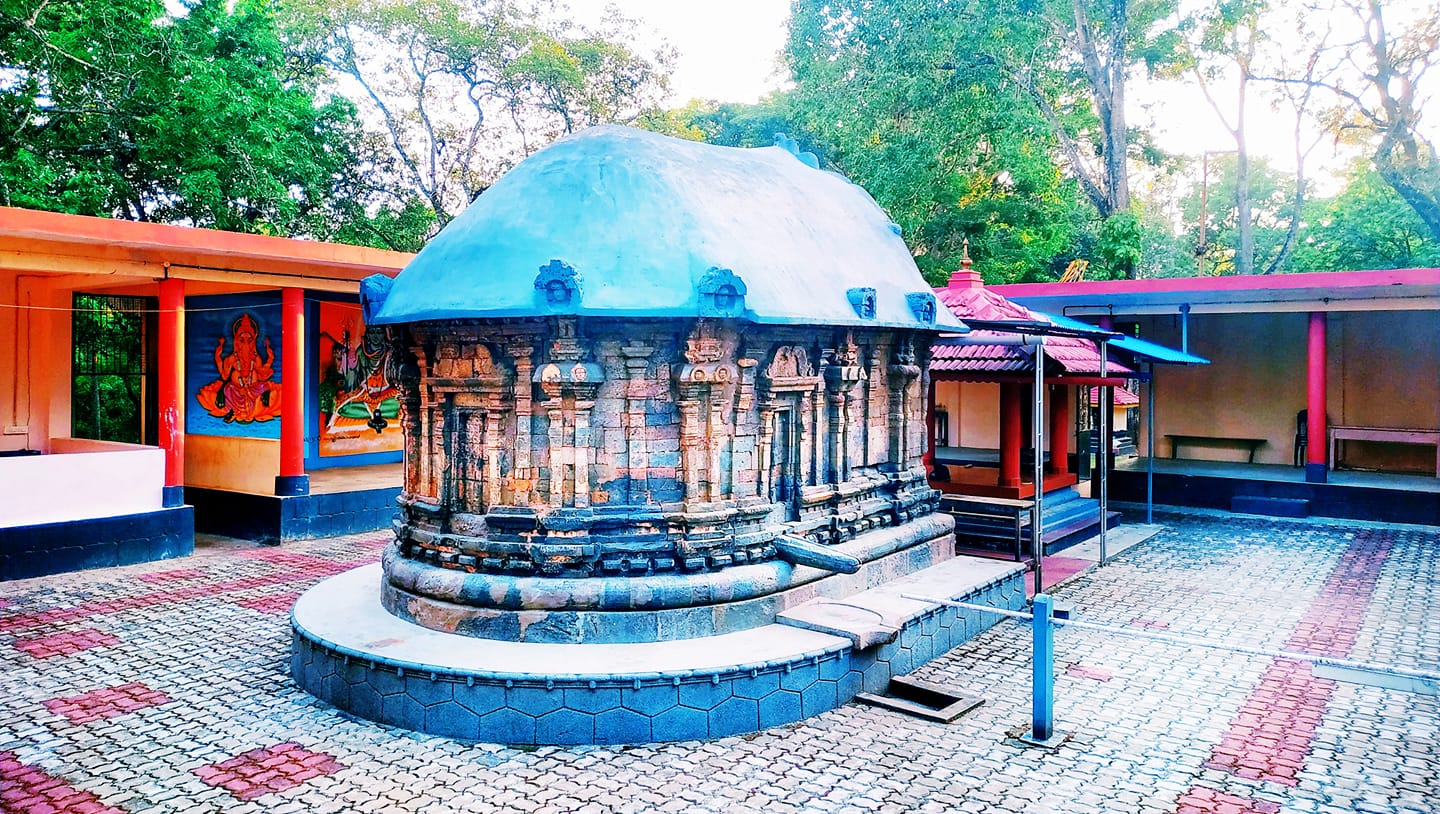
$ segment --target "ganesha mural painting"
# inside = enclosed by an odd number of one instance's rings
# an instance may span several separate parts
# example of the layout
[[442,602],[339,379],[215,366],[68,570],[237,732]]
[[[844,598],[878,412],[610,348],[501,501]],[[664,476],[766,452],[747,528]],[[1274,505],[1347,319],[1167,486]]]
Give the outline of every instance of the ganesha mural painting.
[[279,294],[194,297],[187,300],[186,380],[190,398],[186,413],[186,431],[191,434],[253,437],[279,439],[280,431],[281,336],[279,331],[280,301]]

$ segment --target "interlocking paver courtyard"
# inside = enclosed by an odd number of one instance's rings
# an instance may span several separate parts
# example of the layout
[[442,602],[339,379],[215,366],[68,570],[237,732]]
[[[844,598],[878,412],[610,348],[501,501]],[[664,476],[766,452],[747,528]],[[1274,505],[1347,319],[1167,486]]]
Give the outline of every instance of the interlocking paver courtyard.
[[[298,690],[288,676],[288,607],[297,593],[326,576],[376,559],[387,535],[371,534],[269,548],[205,550],[189,559],[0,584],[0,809],[7,811],[249,812],[654,811],[1276,812],[1432,811],[1440,794],[1440,705],[1436,698],[1312,678],[1304,665],[1072,629],[1057,631],[1057,714],[1071,740],[1054,752],[1017,747],[1005,735],[1026,725],[1029,713],[1029,628],[1007,621],[917,672],[918,676],[983,694],[987,704],[948,727],[854,704],[792,726],[714,742],[618,747],[518,749],[417,735],[346,717]],[[1268,648],[1291,648],[1434,670],[1440,662],[1440,532],[1412,527],[1283,521],[1200,514],[1161,514],[1166,531],[1057,589],[1088,620]]]

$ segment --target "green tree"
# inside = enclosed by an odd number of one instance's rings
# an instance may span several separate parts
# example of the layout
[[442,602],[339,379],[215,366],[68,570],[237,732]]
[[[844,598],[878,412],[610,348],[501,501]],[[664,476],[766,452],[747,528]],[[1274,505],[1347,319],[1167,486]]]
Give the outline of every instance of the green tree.
[[1369,162],[1359,162],[1353,168],[1346,186],[1335,198],[1313,200],[1306,206],[1305,225],[1293,257],[1292,269],[1296,271],[1329,271],[1440,266],[1440,245],[1416,212]]
[[1130,210],[1130,161],[1134,158],[1127,115],[1127,87],[1130,74],[1141,65],[1152,71],[1174,59],[1179,37],[1173,25],[1174,0],[972,0],[959,8],[963,26],[973,35],[954,56],[957,62],[991,63],[1017,85],[1054,131],[1064,165],[1102,218]]
[[612,15],[600,30],[587,30],[503,0],[293,0],[286,4],[285,29],[298,46],[325,64],[343,87],[355,88],[357,100],[388,155],[389,185],[428,207],[442,227],[515,163],[564,134],[598,123],[635,123],[655,109],[666,88],[671,55],[666,50],[642,56],[626,43],[634,23]]
[[[83,3],[42,0],[5,0],[0,6],[0,203],[92,215],[186,224],[237,231],[322,237],[378,219],[384,223],[384,204],[366,201],[369,186],[355,148],[361,137],[353,107],[342,98],[321,93],[318,67],[287,52],[276,28],[272,6],[265,0],[191,0],[172,15],[161,0],[99,0]],[[387,245],[386,234],[370,231],[362,242]]]
[[1088,224],[1075,181],[1065,176],[1054,159],[1056,147],[1054,132],[1013,83],[989,61],[957,61],[956,55],[975,48],[977,33],[961,13],[970,5],[964,0],[800,0],[794,4],[784,58],[795,84],[785,113],[824,158],[868,190],[900,226],[922,271],[937,284],[956,267],[963,240],[969,238],[977,269],[991,282],[1055,278],[1071,258],[1066,253]]
[[[1205,190],[1204,235],[1200,234],[1202,193],[1200,187],[1192,188],[1179,204],[1186,228],[1185,245],[1202,247],[1204,273],[1215,275],[1249,274],[1257,266],[1279,271],[1290,270],[1276,263],[1287,250],[1290,226],[1296,217],[1293,191],[1297,180],[1292,173],[1276,170],[1263,158],[1246,157],[1243,175],[1241,171],[1241,156],[1233,152],[1211,157],[1210,178]],[[1247,228],[1251,235],[1250,266],[1246,268],[1241,257],[1241,232]],[[1248,188],[1242,196],[1236,189],[1242,183]],[[1243,214],[1238,204],[1243,199],[1246,204]]]
[[[1247,118],[1250,87],[1255,78],[1260,47],[1265,38],[1261,23],[1263,13],[1268,9],[1264,0],[1219,0],[1201,9],[1188,22],[1193,25],[1193,41],[1189,42],[1180,64],[1196,82],[1219,120],[1232,137],[1235,145],[1233,188],[1235,207],[1233,252],[1229,255],[1237,275],[1254,274],[1256,253],[1250,179],[1252,161],[1248,146]],[[1233,109],[1227,110],[1217,92],[1217,87],[1233,79]]]
[[773,92],[754,104],[693,100],[681,108],[650,114],[641,120],[640,125],[654,131],[725,146],[742,147],[760,147],[773,145],[776,135],[783,134],[796,139],[802,149],[813,150],[819,146],[794,116],[792,95],[785,92]]
[[1374,165],[1382,178],[1412,207],[1433,240],[1440,240],[1440,155],[1421,123],[1426,94],[1421,81],[1440,61],[1440,3],[1386,5],[1378,0],[1327,0],[1312,12],[1299,17],[1297,36],[1324,43],[1314,57],[1321,67],[1302,76],[1286,75],[1267,77],[1270,81],[1313,88],[1329,94],[1336,104],[1325,116],[1327,126],[1338,137],[1369,144]]

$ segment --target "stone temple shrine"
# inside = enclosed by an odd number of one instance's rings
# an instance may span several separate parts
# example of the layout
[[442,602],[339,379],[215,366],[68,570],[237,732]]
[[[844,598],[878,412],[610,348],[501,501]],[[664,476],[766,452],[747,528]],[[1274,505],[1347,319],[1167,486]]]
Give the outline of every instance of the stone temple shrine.
[[1018,565],[954,557],[953,520],[940,512],[924,468],[928,347],[939,333],[965,330],[921,278],[897,228],[865,192],[785,141],[766,149],[724,148],[618,127],[597,127],[560,141],[517,165],[440,234],[394,280],[376,275],[361,288],[366,323],[385,328],[401,396],[406,468],[395,539],[379,564],[332,577],[296,602],[293,674],[303,688],[353,715],[457,738],[517,743],[618,743],[717,737],[792,722],[886,685],[996,621],[900,594],[972,598],[1016,608],[1025,601]]

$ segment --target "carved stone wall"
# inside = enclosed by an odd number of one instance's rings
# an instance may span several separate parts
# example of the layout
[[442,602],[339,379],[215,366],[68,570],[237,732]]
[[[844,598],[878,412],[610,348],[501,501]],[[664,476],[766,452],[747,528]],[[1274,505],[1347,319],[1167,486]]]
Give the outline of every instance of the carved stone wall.
[[[938,497],[924,482],[922,364],[910,331],[756,326],[722,318],[674,321],[558,316],[534,319],[428,322],[392,328],[405,409],[406,473],[398,554],[403,559],[452,572],[574,578],[708,572],[776,557],[773,541],[783,533],[830,545],[934,511]],[[448,586],[445,599],[481,605],[501,601]],[[569,279],[558,269],[546,296],[560,296]],[[718,298],[733,283],[717,280]]]

